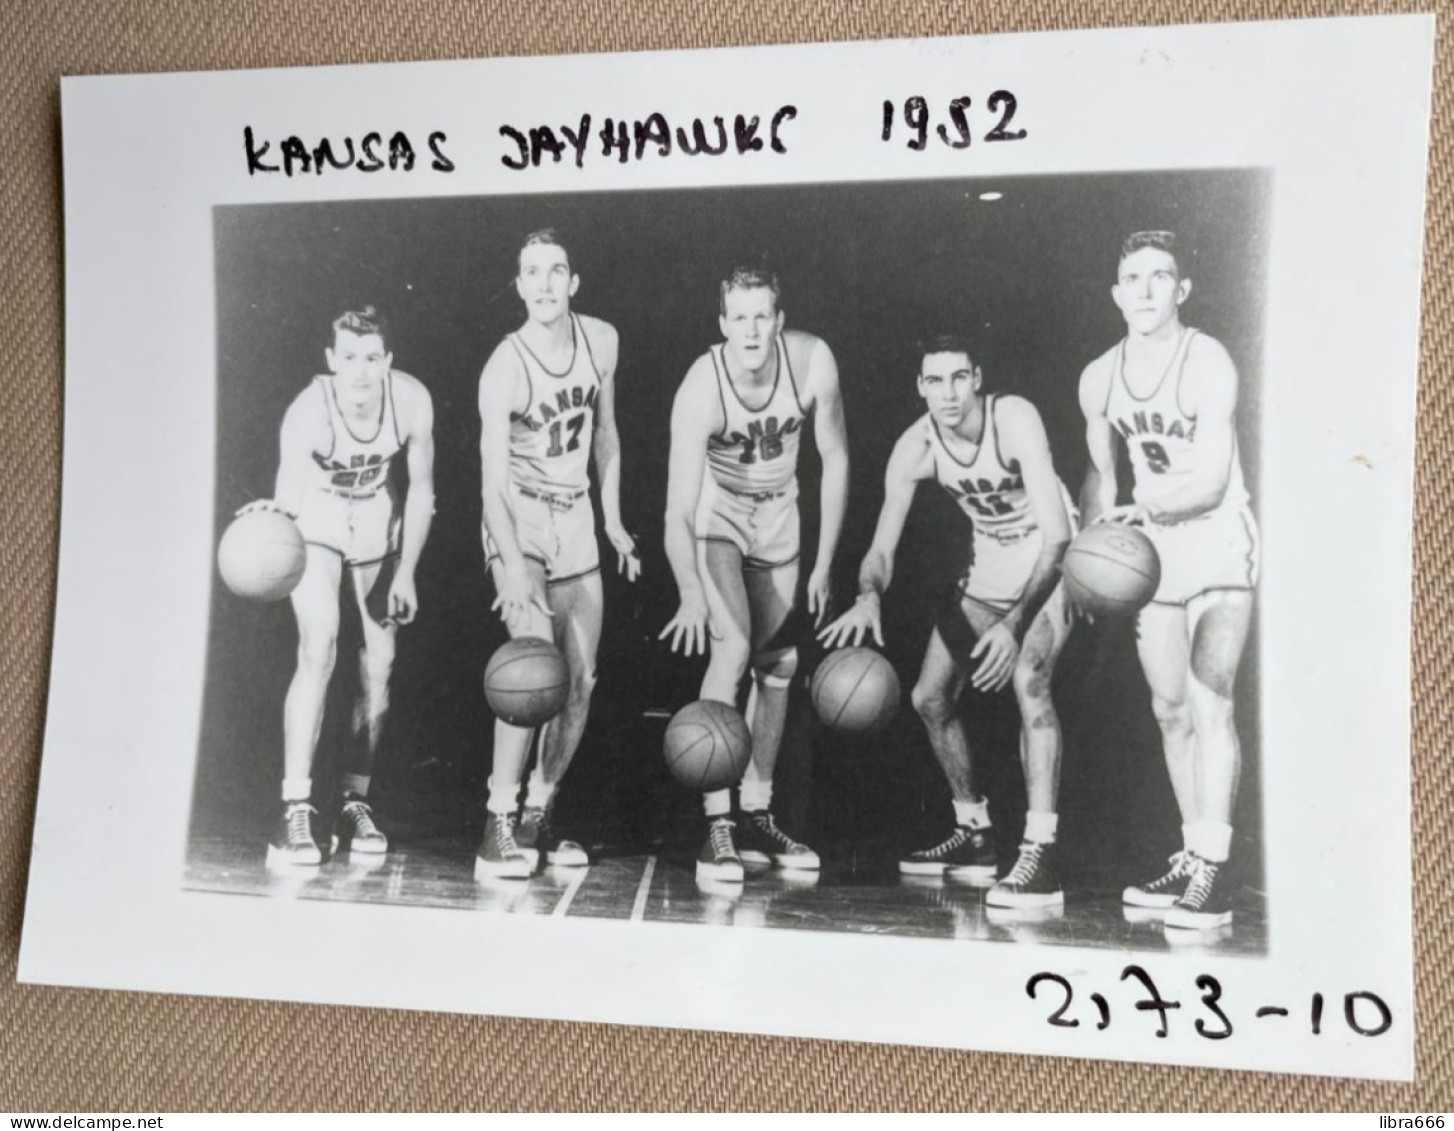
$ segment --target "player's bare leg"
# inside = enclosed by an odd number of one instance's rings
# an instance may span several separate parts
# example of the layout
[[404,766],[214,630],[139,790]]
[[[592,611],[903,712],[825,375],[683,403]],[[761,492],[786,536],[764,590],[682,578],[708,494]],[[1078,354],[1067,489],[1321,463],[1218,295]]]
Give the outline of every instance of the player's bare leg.
[[1190,652],[1186,612],[1182,606],[1152,603],[1139,613],[1136,624],[1138,654],[1151,694],[1153,712],[1161,732],[1164,759],[1181,818],[1183,842],[1182,849],[1170,856],[1167,871],[1123,890],[1123,901],[1129,905],[1168,910],[1184,892],[1194,872],[1195,830],[1201,814],[1196,769],[1196,738],[1188,692]]
[[[497,718],[495,723],[492,767],[487,787],[487,818],[484,838],[477,855],[475,868],[476,878],[527,878],[533,870],[534,860],[519,848],[514,835],[521,788],[536,729],[515,726]],[[536,637],[549,640],[555,636],[551,618],[531,605],[507,629],[511,638]],[[544,566],[530,558],[525,560],[534,585],[540,591],[546,591]],[[490,565],[496,588],[500,587],[502,566],[498,560]]]
[[1234,719],[1234,685],[1251,623],[1253,600],[1251,590],[1227,590],[1205,594],[1188,604],[1188,618],[1191,628],[1191,661],[1187,687],[1196,743],[1196,776],[1201,820],[1230,826],[1241,770],[1241,750]]
[[343,802],[334,834],[334,850],[377,857],[388,851],[388,839],[376,824],[372,810],[367,800],[372,773],[389,707],[389,694],[396,647],[396,627],[379,624],[369,612],[368,599],[376,586],[388,584],[390,573],[381,561],[348,569],[362,631],[362,645],[359,652],[360,691],[353,717],[354,742],[349,762],[340,782]]
[[335,666],[339,621],[339,589],[343,570],[341,558],[336,552],[308,544],[306,570],[290,597],[298,628],[297,666],[284,703],[284,773],[282,792],[284,810],[279,828],[275,831],[268,853],[269,864],[317,865],[323,858],[312,832],[311,819],[312,764],[321,729],[327,690]]
[[[752,683],[747,706],[753,740],[752,757],[744,778],[743,791],[752,783],[770,790],[785,724],[791,680],[797,668],[797,648],[778,639],[792,609],[799,575],[798,563],[794,562],[771,569],[750,569],[741,574],[750,609],[752,654]],[[760,806],[752,805],[748,808],[767,808],[767,799]]]
[[746,570],[743,579],[751,612],[752,682],[748,705],[753,743],[750,761],[740,788],[739,846],[744,862],[755,866],[775,865],[782,868],[815,871],[821,866],[817,853],[780,830],[771,812],[774,774],[784,731],[792,679],[798,669],[797,647],[782,635],[793,608],[799,574],[797,561],[771,569]]
[[1138,652],[1151,695],[1153,712],[1161,732],[1166,767],[1185,827],[1200,819],[1201,808],[1196,769],[1196,733],[1188,690],[1188,675],[1190,663],[1190,640],[1186,610],[1180,605],[1150,604],[1139,614],[1136,627]]
[[566,660],[571,682],[563,711],[541,729],[538,762],[529,779],[518,839],[523,851],[536,853],[536,861],[561,866],[584,866],[590,862],[583,848],[574,841],[560,839],[555,833],[550,811],[558,787],[568,769],[584,732],[596,679],[596,661],[603,615],[602,581],[598,573],[552,585],[546,591],[553,615],[554,640]]
[[1057,587],[1035,618],[1023,641],[1013,677],[1013,686],[1021,716],[1020,746],[1028,800],[1025,834],[1015,866],[987,897],[988,905],[1006,907],[1042,907],[1063,904],[1054,845],[1058,829],[1058,794],[1063,748],[1061,727],[1051,693],[1054,670],[1072,625],[1062,587]]
[[[959,803],[983,804],[985,799],[974,790],[971,752],[965,727],[958,715],[958,702],[968,678],[968,670],[950,651],[938,627],[931,634],[918,679],[911,694],[911,701],[925,728],[931,748],[948,782],[954,800]],[[988,824],[987,815],[982,824]]]
[[698,567],[708,608],[711,631],[708,666],[701,688],[701,697],[736,706],[738,689],[750,663],[751,653],[751,613],[743,572],[743,558],[736,546],[725,542],[704,540],[697,543]]
[[1240,777],[1241,753],[1232,709],[1235,678],[1250,626],[1253,603],[1251,590],[1223,590],[1201,595],[1188,603],[1188,620],[1191,633],[1190,666],[1187,688],[1195,738],[1195,767],[1200,816],[1192,831],[1192,847],[1198,862],[1197,870],[1183,894],[1166,914],[1167,927],[1206,929],[1230,923],[1233,916],[1228,882],[1219,875],[1230,854],[1232,809]]
[[547,592],[548,602],[554,616],[552,637],[566,660],[571,680],[565,705],[559,714],[542,728],[541,753],[538,769],[542,780],[554,789],[561,782],[579,745],[587,720],[597,676],[596,663],[603,616],[602,580],[598,572],[584,577],[549,586]]
[[[1021,732],[1022,762],[1026,783],[1029,813],[1056,814],[1063,748],[1061,724],[1050,692],[1056,665],[1072,627],[1063,587],[1057,587],[1035,618],[1023,640],[1012,682],[1022,721]],[[1052,827],[1050,836],[1037,839],[1054,840]]]
[[[736,706],[738,689],[751,660],[751,613],[743,572],[743,559],[740,550],[730,543],[705,540],[697,542],[697,564],[708,608],[710,634],[708,667],[702,685],[700,697]],[[736,841],[736,830],[732,815],[732,792],[730,788],[704,793],[703,806],[708,822],[708,835],[697,858],[696,875],[699,882],[742,882],[744,872]]]
[[[796,659],[794,650],[772,647],[790,610],[797,579],[796,562],[773,570],[745,571],[741,551],[729,542],[705,541],[699,543],[698,561],[713,629],[709,666],[701,697],[735,704],[741,680],[753,666],[753,686],[748,705],[749,726],[753,740],[751,762],[741,788],[743,808],[751,814],[734,830],[718,830],[716,822],[730,819],[732,808],[730,788],[704,794],[704,809],[713,827],[706,843],[698,862],[699,878],[725,880],[741,875],[741,862],[796,868],[817,869],[817,854],[780,832],[770,814],[772,774],[784,726],[789,686]],[[731,831],[732,851],[725,854],[722,840],[721,831]],[[744,850],[735,869],[731,863],[741,839]]]
[[955,655],[959,650],[967,660],[973,646],[972,635],[984,632],[998,618],[992,611],[968,599],[962,599],[958,611],[972,630],[953,652],[939,627],[932,632],[918,679],[910,699],[924,724],[931,748],[950,786],[955,814],[955,828],[948,839],[932,847],[906,854],[899,860],[899,871],[910,875],[942,875],[985,887],[995,882],[998,866],[987,801],[974,787],[972,755],[966,731],[958,713],[958,702],[969,676],[968,666]]

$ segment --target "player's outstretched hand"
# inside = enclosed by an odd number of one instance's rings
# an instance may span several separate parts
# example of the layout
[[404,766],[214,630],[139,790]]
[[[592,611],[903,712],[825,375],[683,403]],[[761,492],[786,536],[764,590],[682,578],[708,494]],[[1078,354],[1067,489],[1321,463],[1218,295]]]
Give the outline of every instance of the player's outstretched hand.
[[1019,652],[1019,645],[1012,631],[1002,623],[997,623],[986,631],[980,638],[971,653],[971,660],[980,659],[979,665],[971,677],[971,681],[975,688],[983,692],[997,692],[1007,685],[1013,673]]
[[634,582],[641,573],[641,561],[633,538],[621,525],[614,526],[607,524],[605,531],[608,539],[618,555],[618,571],[627,577],[628,582]]
[[410,624],[417,613],[418,607],[417,591],[412,576],[407,576],[401,572],[395,576],[388,593],[386,623],[400,626]]
[[880,601],[874,596],[864,596],[849,610],[819,633],[818,638],[826,647],[833,648],[849,645],[858,647],[869,633],[881,648],[884,644],[881,622]]
[[708,653],[708,639],[721,639],[712,629],[705,599],[700,596],[684,597],[676,614],[659,635],[658,640],[670,639],[671,650],[688,656]]
[[1112,522],[1130,525],[1143,525],[1150,519],[1144,507],[1139,504],[1132,503],[1113,507],[1106,510],[1097,518],[1096,522]]
[[512,633],[520,627],[521,621],[529,617],[532,608],[549,618],[553,617],[542,587],[538,586],[528,570],[518,571],[502,570],[498,593],[490,609],[499,613]]

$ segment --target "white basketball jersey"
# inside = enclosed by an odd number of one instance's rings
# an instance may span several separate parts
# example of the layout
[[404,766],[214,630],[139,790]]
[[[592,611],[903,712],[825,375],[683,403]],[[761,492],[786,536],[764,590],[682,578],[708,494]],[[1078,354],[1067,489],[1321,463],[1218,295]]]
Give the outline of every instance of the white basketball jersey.
[[932,416],[927,413],[921,420],[933,456],[937,481],[955,500],[974,526],[976,533],[1008,540],[1023,536],[1038,528],[1019,467],[1007,465],[1000,454],[995,412],[998,396],[990,395],[985,399],[983,428],[980,442],[972,458],[966,462],[953,454],[946,445]]
[[529,403],[523,412],[510,414],[510,471],[513,484],[547,494],[570,494],[588,490],[595,411],[601,381],[584,331],[575,315],[571,315],[573,350],[571,363],[563,373],[550,372],[516,331],[506,337],[522,360],[529,385]]
[[[1181,408],[1180,391],[1190,347],[1200,331],[1184,327],[1162,378],[1149,395],[1140,398],[1130,391],[1125,378],[1126,340],[1122,341],[1114,353],[1106,415],[1113,428],[1125,439],[1134,472],[1133,498],[1140,504],[1155,503],[1175,493],[1193,469],[1193,448],[1197,424],[1196,417]],[[1221,502],[1213,511],[1244,506],[1248,498],[1240,465],[1240,455],[1234,440],[1227,486]]]
[[710,350],[725,420],[722,430],[708,438],[707,464],[716,483],[740,495],[770,494],[785,490],[795,481],[800,437],[806,414],[800,402],[787,348],[779,337],[774,344],[777,372],[772,391],[761,407],[753,408],[746,404],[737,392],[728,375],[724,344],[715,346]]
[[333,377],[320,375],[314,378],[326,405],[332,438],[330,450],[326,453],[313,452],[313,459],[321,475],[315,485],[339,495],[360,499],[371,498],[387,486],[392,460],[404,446],[399,431],[393,393],[393,374],[391,370],[385,377],[378,421],[369,435],[361,436],[354,432],[337,401]]

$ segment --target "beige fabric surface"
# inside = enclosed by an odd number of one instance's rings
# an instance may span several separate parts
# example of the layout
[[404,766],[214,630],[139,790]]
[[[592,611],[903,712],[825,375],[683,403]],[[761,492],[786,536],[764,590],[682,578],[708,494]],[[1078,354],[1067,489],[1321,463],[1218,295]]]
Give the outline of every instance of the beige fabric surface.
[[[1454,81],[1448,26],[1439,39],[1424,290],[1414,608],[1414,856],[1418,1015],[1417,1082],[1411,1086],[672,1031],[18,986],[14,980],[41,750],[56,562],[62,411],[62,240],[58,78],[65,74],[182,70],[758,44],[1422,10],[1414,3],[1352,4],[1202,0],[1180,7],[1137,0],[990,0],[980,5],[908,0],[813,5],[789,0],[749,7],[663,0],[617,5],[595,0],[517,2],[310,0],[248,0],[235,4],[165,0],[56,0],[46,5],[9,0],[0,49],[4,115],[0,178],[7,215],[4,274],[7,344],[4,409],[3,579],[8,646],[0,652],[0,1111],[76,1111],[336,1109],[1079,1109],[1448,1111],[1454,1108],[1454,898],[1453,776],[1445,750],[1454,707],[1449,570],[1454,564],[1454,513],[1444,507],[1454,453],[1440,438],[1454,423],[1454,310],[1451,115]],[[166,505],[164,500],[136,499],[139,511]]]

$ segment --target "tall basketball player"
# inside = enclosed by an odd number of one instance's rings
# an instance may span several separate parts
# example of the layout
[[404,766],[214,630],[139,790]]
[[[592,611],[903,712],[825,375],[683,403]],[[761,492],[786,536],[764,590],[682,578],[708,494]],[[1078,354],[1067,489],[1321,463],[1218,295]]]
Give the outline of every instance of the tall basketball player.
[[[336,654],[342,581],[346,576],[361,620],[360,693],[353,720],[356,741],[341,779],[342,804],[334,830],[338,850],[376,858],[387,851],[388,840],[376,823],[368,798],[373,765],[387,715],[397,627],[411,622],[419,608],[414,575],[433,520],[433,407],[427,389],[414,377],[393,369],[383,323],[372,306],[341,314],[332,324],[333,342],[324,352],[329,372],[313,378],[288,407],[280,431],[280,459],[273,499],[243,509],[272,508],[294,516],[306,543],[306,570],[290,597],[299,635],[296,670],[285,700],[283,809],[268,852],[269,865],[319,865],[323,856],[313,828],[312,769]],[[409,486],[401,499],[393,469],[403,452]]]
[[[964,339],[946,334],[924,342],[916,386],[929,411],[908,428],[894,447],[885,476],[885,496],[873,541],[860,569],[858,603],[819,635],[829,647],[861,643],[869,633],[882,646],[881,599],[891,583],[896,552],[919,482],[935,480],[955,499],[970,522],[973,546],[972,566],[958,584],[956,598],[937,619],[912,698],[951,789],[956,827],[943,843],[905,855],[898,864],[902,874],[944,876],[992,888],[986,900],[993,907],[1046,907],[1064,903],[1054,848],[1058,827],[1057,800],[1062,750],[1061,728],[1050,692],[1054,668],[1071,626],[1058,568],[1071,535],[1073,517],[1069,494],[1056,475],[1042,420],[1034,406],[1022,397],[983,393],[983,374]],[[1029,804],[1024,838],[1015,867],[996,885],[998,859],[986,797],[977,790],[970,747],[956,706],[967,682],[988,693],[1012,686],[1023,718],[1020,744]]]
[[820,620],[827,613],[831,568],[846,506],[849,460],[836,361],[826,343],[812,334],[784,328],[780,283],[775,273],[739,266],[719,285],[719,326],[725,340],[694,361],[678,390],[673,409],[664,546],[679,590],[680,608],[660,636],[685,653],[711,652],[701,697],[735,705],[740,681],[752,669],[748,712],[753,754],[740,786],[741,821],[734,821],[731,789],[710,792],[703,798],[709,829],[695,867],[699,880],[733,883],[744,879],[743,863],[816,871],[820,857],[779,829],[771,812],[773,779],[798,652],[787,621],[795,603],[799,572],[798,447],[810,416],[823,465],[818,556],[807,584],[807,610]]
[[[1230,923],[1233,913],[1223,869],[1230,853],[1232,811],[1240,773],[1240,746],[1234,723],[1234,683],[1251,622],[1258,565],[1258,536],[1242,477],[1235,427],[1238,374],[1225,348],[1213,338],[1181,323],[1180,310],[1192,289],[1172,232],[1138,232],[1124,240],[1112,296],[1127,324],[1126,338],[1084,368],[1078,388],[1092,464],[1083,497],[1088,519],[1135,523],[1153,540],[1161,559],[1161,586],[1137,621],[1138,650],[1161,732],[1167,768],[1182,818],[1183,849],[1172,856],[1167,873],[1124,890],[1126,904],[1165,909],[1167,927],[1204,928]],[[1128,447],[1134,480],[1132,505],[1117,506],[1116,436]]]
[[590,863],[582,845],[556,834],[551,807],[582,737],[594,686],[603,608],[594,512],[589,493],[589,461],[595,455],[606,534],[618,555],[618,567],[634,582],[641,564],[620,516],[620,450],[613,395],[619,336],[609,323],[570,310],[581,280],[555,232],[548,229],[528,235],[518,255],[517,293],[526,306],[526,322],[496,346],[479,381],[484,547],[499,610],[512,638],[531,636],[555,641],[569,665],[570,687],[562,713],[541,729],[538,758],[520,797],[536,731],[496,720],[485,833],[476,858],[476,877],[527,878],[541,863],[572,868]]

